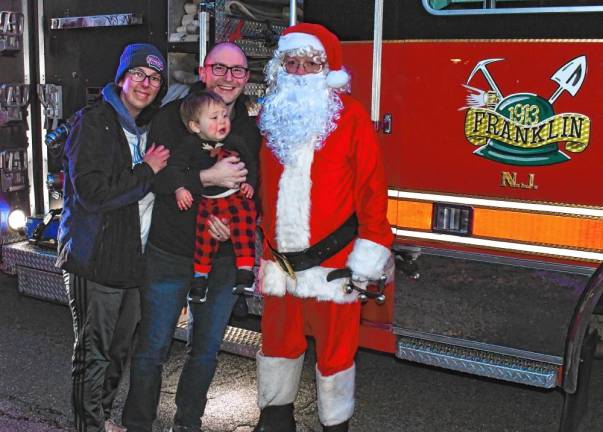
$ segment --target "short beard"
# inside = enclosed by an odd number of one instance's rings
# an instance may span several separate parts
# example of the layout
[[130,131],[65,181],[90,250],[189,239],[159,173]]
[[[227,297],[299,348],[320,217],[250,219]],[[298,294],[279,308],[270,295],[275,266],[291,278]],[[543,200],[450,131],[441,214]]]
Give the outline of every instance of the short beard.
[[267,137],[268,146],[283,165],[291,164],[295,161],[298,150],[312,143],[316,150],[321,149],[328,135],[336,129],[336,122],[339,118],[340,112],[343,107],[340,97],[335,91],[327,86],[324,73],[301,75],[291,75],[282,70],[277,73],[276,83],[271,92],[264,100],[259,125],[260,131]]

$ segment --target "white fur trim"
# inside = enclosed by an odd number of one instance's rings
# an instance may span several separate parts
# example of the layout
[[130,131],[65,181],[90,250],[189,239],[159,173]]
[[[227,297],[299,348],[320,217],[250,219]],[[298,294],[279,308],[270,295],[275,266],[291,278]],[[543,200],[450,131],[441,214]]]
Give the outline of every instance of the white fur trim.
[[261,259],[259,273],[258,277],[259,281],[260,291],[263,294],[276,296],[280,297],[284,296],[287,290],[287,282],[288,276],[274,261]]
[[309,247],[310,235],[310,212],[311,168],[314,156],[314,139],[297,150],[292,164],[285,165],[280,179],[276,211],[276,225],[275,230],[277,249],[282,252],[290,252],[303,250]]
[[306,47],[310,47],[316,50],[320,51],[325,52],[325,48],[317,37],[313,35],[306,33],[295,33],[289,33],[280,37],[278,43],[278,51],[283,52],[297,49]]
[[339,88],[343,87],[348,84],[350,78],[348,73],[343,70],[332,70],[327,74],[326,81],[328,86],[332,88]]
[[345,290],[349,278],[337,279],[327,283],[326,276],[335,268],[319,267],[314,267],[304,271],[296,272],[296,280],[290,278],[274,261],[266,260],[262,260],[260,271],[260,287],[262,294],[272,295],[281,297],[287,292],[297,297],[306,298],[315,298],[319,301],[330,301],[341,304],[350,303],[357,301],[358,293],[355,291],[349,294]]
[[258,387],[258,405],[261,409],[267,406],[282,405],[290,404],[295,401],[299,387],[304,359],[304,354],[295,359],[291,359],[279,357],[271,357],[265,356],[259,351],[256,356],[257,365]]
[[345,370],[329,376],[323,376],[316,367],[317,397],[318,413],[321,423],[325,426],[333,426],[344,422],[350,419],[353,415],[355,402],[354,396],[355,388],[355,364]]
[[348,255],[347,266],[352,270],[353,274],[372,280],[377,280],[382,276],[386,264],[392,252],[387,248],[375,242],[361,238],[356,239],[352,252]]

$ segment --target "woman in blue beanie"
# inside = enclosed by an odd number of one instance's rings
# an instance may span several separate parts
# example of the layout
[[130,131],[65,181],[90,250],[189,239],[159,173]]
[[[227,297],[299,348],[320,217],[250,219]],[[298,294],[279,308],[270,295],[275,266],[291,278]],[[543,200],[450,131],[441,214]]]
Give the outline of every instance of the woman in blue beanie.
[[155,175],[166,166],[169,151],[162,146],[147,142],[149,113],[155,108],[166,88],[166,61],[154,45],[140,43],[126,46],[121,56],[114,81],[103,88],[101,98],[91,106],[81,109],[74,117],[73,127],[65,146],[64,170],[65,174],[64,205],[59,233],[58,266],[63,269],[71,307],[75,337],[72,365],[72,399],[75,427],[78,432],[120,432],[126,430],[111,421],[111,410],[124,367],[130,353],[133,335],[140,316],[140,302],[139,291],[144,273],[143,253],[147,238],[154,198],[150,191]]

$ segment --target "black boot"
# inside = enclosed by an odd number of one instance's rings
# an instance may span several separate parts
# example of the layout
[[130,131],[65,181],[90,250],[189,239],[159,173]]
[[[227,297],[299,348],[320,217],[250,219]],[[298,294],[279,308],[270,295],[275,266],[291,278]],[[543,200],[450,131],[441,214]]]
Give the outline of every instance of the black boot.
[[296,425],[293,413],[293,404],[286,404],[288,405],[272,406],[268,406],[262,409],[261,412],[259,421],[253,432],[296,432]]
[[194,277],[191,282],[191,284],[187,299],[189,302],[194,303],[200,304],[205,302],[207,297],[208,279],[207,277]]
[[349,421],[345,421],[345,422],[335,425],[329,426],[323,426],[323,432],[347,432],[349,429]]

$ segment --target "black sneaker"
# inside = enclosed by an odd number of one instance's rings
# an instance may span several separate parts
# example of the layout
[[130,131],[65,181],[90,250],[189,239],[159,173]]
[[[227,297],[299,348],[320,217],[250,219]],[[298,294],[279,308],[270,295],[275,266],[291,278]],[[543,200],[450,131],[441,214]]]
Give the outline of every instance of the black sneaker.
[[233,294],[249,296],[253,295],[254,291],[254,286],[255,278],[254,274],[252,270],[241,269],[237,269],[236,273],[235,286],[233,289]]
[[208,278],[206,277],[194,277],[191,282],[191,286],[187,298],[189,302],[194,303],[201,304],[205,302],[207,298]]

